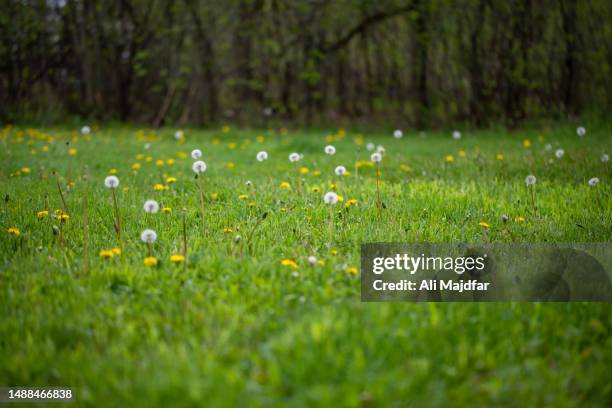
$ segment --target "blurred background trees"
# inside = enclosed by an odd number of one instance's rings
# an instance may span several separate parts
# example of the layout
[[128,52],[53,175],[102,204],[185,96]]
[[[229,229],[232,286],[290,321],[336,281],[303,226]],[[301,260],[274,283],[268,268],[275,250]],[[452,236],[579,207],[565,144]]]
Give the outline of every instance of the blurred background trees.
[[322,124],[362,121],[421,127],[437,127],[458,122],[486,125],[495,121],[514,125],[523,120],[542,117],[565,118],[589,112],[610,113],[612,84],[612,7],[609,0],[512,0],[227,0],[0,0],[0,117],[2,121],[37,120],[60,120],[71,117],[142,122],[152,125],[206,125],[230,121],[258,126],[270,121]]

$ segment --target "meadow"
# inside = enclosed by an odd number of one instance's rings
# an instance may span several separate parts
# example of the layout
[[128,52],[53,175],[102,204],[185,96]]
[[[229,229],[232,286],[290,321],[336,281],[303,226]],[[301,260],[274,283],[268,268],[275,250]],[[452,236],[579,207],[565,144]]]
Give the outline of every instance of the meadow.
[[[268,130],[215,129],[151,130],[122,126],[35,128],[5,126],[0,133],[0,181],[2,197],[0,223],[0,386],[72,386],[78,406],[110,405],[123,406],[442,406],[609,406],[612,396],[612,309],[605,303],[528,303],[454,304],[360,303],[359,244],[371,242],[609,242],[612,237],[612,206],[608,155],[612,150],[609,123],[586,124],[586,134],[579,136],[573,123],[509,130],[463,130],[453,138],[451,131],[393,133],[387,132]],[[207,170],[195,177],[192,151],[199,148]],[[146,228],[155,231],[155,242],[144,243],[140,236]],[[327,192],[337,193],[333,206],[323,201]],[[325,145],[334,145],[335,154],[325,154]],[[526,185],[528,175],[536,176],[535,185]],[[260,151],[267,152],[267,160],[257,160]],[[381,161],[371,161],[378,150]],[[107,181],[115,175],[120,184]]]

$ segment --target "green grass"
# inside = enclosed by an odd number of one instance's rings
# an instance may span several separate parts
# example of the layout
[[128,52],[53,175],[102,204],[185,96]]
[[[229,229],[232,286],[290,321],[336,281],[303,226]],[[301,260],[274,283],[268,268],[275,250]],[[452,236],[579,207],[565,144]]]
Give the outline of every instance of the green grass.
[[[0,141],[1,224],[0,247],[0,384],[15,386],[70,386],[75,390],[77,405],[166,406],[296,405],[379,406],[609,406],[611,399],[612,321],[610,304],[362,304],[359,300],[359,277],[349,268],[359,266],[359,245],[363,242],[610,242],[612,232],[610,170],[599,158],[612,150],[608,128],[591,126],[583,139],[569,125],[547,130],[465,132],[461,141],[453,141],[448,133],[409,135],[398,141],[387,135],[363,134],[364,141],[385,145],[380,190],[385,209],[377,215],[375,170],[367,166],[355,171],[356,160],[367,160],[371,152],[357,148],[355,132],[333,142],[339,152],[333,158],[323,155],[326,133],[187,130],[184,145],[173,139],[173,129],[157,131],[149,150],[135,128],[99,129],[88,139],[69,129],[4,129]],[[117,247],[111,194],[102,181],[114,167],[121,182],[117,192],[123,225],[122,256],[102,260],[99,250]],[[204,175],[204,229],[191,159],[178,156],[200,147],[209,170]],[[329,237],[329,213],[321,198],[333,181],[345,201],[335,206],[333,243]],[[156,268],[142,265],[148,250],[138,237],[144,228],[155,228],[159,237],[152,250],[161,263]],[[187,210],[188,262],[185,266],[169,263],[169,255],[181,252],[183,207]],[[61,225],[62,242],[52,229],[60,224],[50,214],[63,207],[56,182],[60,181],[70,219]],[[150,197],[173,211],[145,216],[142,205]],[[297,165],[310,168],[301,181],[287,155],[295,150],[306,156]],[[530,172],[538,177],[534,209],[524,181]],[[152,191],[164,174],[178,179],[167,191]],[[340,180],[332,174],[335,165],[344,164],[352,174]],[[262,164],[254,160],[258,150],[267,150],[271,158]],[[566,152],[560,161],[553,157],[557,142]],[[311,267],[306,259],[313,254],[323,263]],[[172,159],[176,163],[157,168],[154,161]],[[282,259],[294,259],[299,268],[280,265]],[[595,188],[586,185],[591,176],[602,180]],[[11,226],[21,230],[17,238],[6,233]],[[40,210],[49,210],[50,217],[36,219]],[[357,205],[346,208],[347,199],[357,199]],[[138,154],[152,157],[152,161],[136,160]],[[291,190],[279,188],[282,181],[290,182]],[[132,165],[138,161],[142,167],[132,175]],[[68,148],[77,148],[76,156],[68,156]]]

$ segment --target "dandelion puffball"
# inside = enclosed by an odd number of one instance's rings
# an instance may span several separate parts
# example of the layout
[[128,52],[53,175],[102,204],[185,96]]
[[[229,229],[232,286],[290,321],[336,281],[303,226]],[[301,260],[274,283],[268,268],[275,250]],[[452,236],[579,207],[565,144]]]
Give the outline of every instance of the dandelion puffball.
[[143,207],[145,211],[145,212],[149,213],[153,213],[153,214],[158,212],[160,207],[157,201],[151,199],[146,201]]
[[396,129],[393,134],[393,135],[395,139],[399,139],[403,137],[403,133],[400,129]]
[[595,177],[593,177],[588,181],[588,185],[592,187],[596,186],[600,181],[599,178]]
[[564,153],[565,153],[563,149],[557,149],[555,153],[555,155],[557,159],[561,159],[564,155]]
[[145,229],[141,234],[141,240],[145,243],[150,244],[155,242],[157,238],[157,235],[155,231],[151,229]]
[[257,153],[256,158],[259,162],[262,162],[268,159],[268,153],[265,151],[261,151]]
[[458,131],[456,130],[452,132],[452,137],[454,140],[458,140],[461,139],[461,133]]
[[338,195],[334,192],[327,192],[324,196],[324,202],[329,205],[333,205],[337,203],[338,201]]
[[175,138],[178,139],[182,139],[184,135],[184,132],[181,130],[177,130],[174,135]]
[[528,175],[525,180],[526,185],[528,186],[535,185],[537,180],[535,176],[533,175]]
[[207,167],[206,163],[203,161],[195,161],[192,166],[192,170],[197,174],[201,174],[205,172],[207,168]]
[[366,149],[369,151],[371,151],[375,149],[375,144],[373,143],[369,143],[366,145]]
[[87,135],[90,134],[91,130],[92,129],[88,126],[84,126],[81,128],[81,132],[83,135]]
[[300,156],[299,154],[294,152],[295,153],[291,153],[288,158],[289,158],[289,161],[294,162],[296,162],[300,160]]
[[201,158],[202,157],[202,153],[201,150],[197,149],[193,149],[195,150],[192,150],[191,155],[192,159],[197,160]]
[[581,126],[576,129],[576,131],[577,135],[581,137],[585,135],[586,134],[586,130],[585,127]]
[[605,153],[604,153],[601,158],[601,160],[603,163],[607,163],[609,160],[609,155]]
[[382,145],[378,145],[380,146],[377,146],[376,151],[381,154],[384,154],[385,153],[385,149]]
[[118,187],[119,185],[119,180],[116,176],[112,176],[112,175],[105,178],[104,183],[107,188],[113,189]]
[[335,147],[331,145],[326,145],[328,146],[325,146],[324,150],[327,155],[333,155],[337,152],[336,151]]
[[377,163],[381,161],[382,157],[382,155],[378,152],[371,154],[371,161]]
[[345,175],[346,171],[346,168],[344,166],[340,165],[335,168],[335,174],[339,176],[341,176]]
[[317,262],[317,258],[314,256],[312,255],[308,257],[307,260],[310,265],[315,265]]

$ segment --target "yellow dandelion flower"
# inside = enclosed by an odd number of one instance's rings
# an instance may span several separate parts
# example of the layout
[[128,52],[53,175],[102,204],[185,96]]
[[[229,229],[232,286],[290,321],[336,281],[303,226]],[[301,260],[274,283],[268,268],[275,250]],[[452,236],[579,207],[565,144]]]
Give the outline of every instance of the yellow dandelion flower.
[[299,267],[295,261],[291,259],[285,259],[281,260],[281,266],[286,266],[296,269]]
[[129,190],[129,188],[127,187],[125,187],[121,190],[124,192],[128,192]]
[[309,169],[306,167],[301,167],[299,170],[300,174],[305,174],[309,173]]
[[414,170],[409,166],[407,165],[402,163],[401,165],[400,163],[400,169],[405,172],[408,173],[410,173]]
[[15,227],[12,227],[7,229],[8,234],[12,236],[17,237],[20,235],[20,231],[19,229]]
[[478,225],[484,228],[489,228],[490,226],[491,225],[483,221],[480,221]]
[[249,207],[254,207],[256,205],[255,202],[248,202],[247,205]]
[[522,216],[519,216],[515,217],[514,221],[518,223],[521,223],[525,221],[525,218]]
[[166,164],[170,166],[175,164],[175,160],[173,159],[167,159],[166,162]]
[[113,175],[117,174],[117,169],[115,168],[113,168],[109,170],[109,174]]
[[149,267],[157,265],[158,261],[155,257],[146,257],[143,262],[145,266]]
[[113,254],[115,256],[119,256],[123,253],[122,252],[121,248],[117,247],[115,247],[110,250]]
[[315,193],[319,193],[320,192],[320,188],[317,186],[313,186],[312,188],[311,186],[311,191]]
[[37,218],[40,219],[41,219],[48,216],[49,214],[50,213],[46,210],[42,210],[42,211],[37,212]]
[[332,256],[336,256],[338,253],[339,252],[335,249],[331,249],[330,252],[330,253]]
[[339,195],[337,195],[338,201],[339,202],[343,202],[344,200],[343,196]]
[[77,154],[77,150],[78,149],[72,148],[68,150],[68,154],[71,156],[75,156]]
[[350,266],[345,269],[345,270],[348,274],[355,275],[359,272],[357,267],[351,266]]
[[374,165],[374,163],[368,160],[369,161],[363,160],[358,160],[355,165],[357,168],[368,167],[373,167]]
[[222,127],[222,132],[225,133],[229,133],[231,130],[230,126],[226,125]]
[[172,209],[169,207],[163,207],[162,210],[162,212],[168,214],[172,212]]
[[503,154],[499,153],[497,153],[495,158],[497,159],[495,160],[502,161],[504,160],[504,158]]
[[285,213],[287,210],[285,207],[282,207],[281,210],[281,212]]
[[63,213],[59,216],[60,221],[64,222],[65,221],[66,221],[71,217],[67,214]]
[[228,234],[233,232],[233,229],[228,227],[225,227],[223,231]]
[[153,186],[154,191],[161,191],[168,190],[169,187],[158,183]]
[[214,200],[218,200],[219,196],[220,195],[216,192],[213,192],[211,195],[211,199]]
[[141,165],[140,163],[135,163],[132,165],[132,169],[135,170],[136,170],[140,169]]
[[174,177],[167,177],[166,180],[167,183],[171,184],[176,182],[178,180]]
[[320,176],[321,174],[322,173],[318,170],[316,170],[312,172],[312,175],[316,177]]
[[290,186],[289,182],[285,181],[284,181],[280,183],[280,188],[287,189],[291,188],[290,187]]
[[177,153],[177,157],[178,157],[183,160],[187,159],[189,156],[189,154],[185,152],[179,152]]
[[346,206],[346,207],[350,207],[356,205],[357,205],[358,201],[358,200],[353,198],[348,200],[347,199]]
[[242,200],[247,199],[249,197],[248,194],[240,194],[238,198]]
[[451,155],[447,155],[445,159],[447,163],[448,162],[452,162],[454,161],[454,157]]
[[458,156],[462,158],[463,158],[467,155],[466,154],[464,150],[460,150],[458,153]]
[[233,169],[235,167],[235,163],[234,163],[230,161],[230,162],[225,163],[225,167],[228,169]]
[[44,152],[48,152],[49,148],[47,145],[45,145],[42,147],[42,151]]
[[140,153],[136,155],[136,160],[143,160],[145,156],[143,155],[145,154]]
[[145,157],[145,161],[148,162],[150,162],[154,159],[150,156],[146,156],[148,157]]
[[23,167],[21,170],[22,173],[25,174],[29,174],[31,171],[31,169],[27,167]]
[[163,160],[159,159],[158,159],[155,164],[157,165],[155,166],[161,167],[165,165],[163,164],[165,164]]
[[263,135],[259,135],[256,137],[256,141],[259,143],[263,143],[265,140],[264,136]]
[[181,263],[185,261],[185,257],[183,255],[179,254],[175,254],[170,256],[170,261],[173,263],[177,264]]
[[99,254],[99,256],[105,259],[109,259],[113,257],[114,255],[113,251],[111,250],[101,250]]
[[237,144],[233,142],[232,142],[228,144],[228,148],[231,150],[234,150],[236,148]]
[[335,183],[331,183],[330,182],[329,187],[331,190],[335,190],[336,189],[336,185]]
[[527,148],[531,147],[531,141],[528,139],[524,139],[522,143],[523,145],[523,147]]

